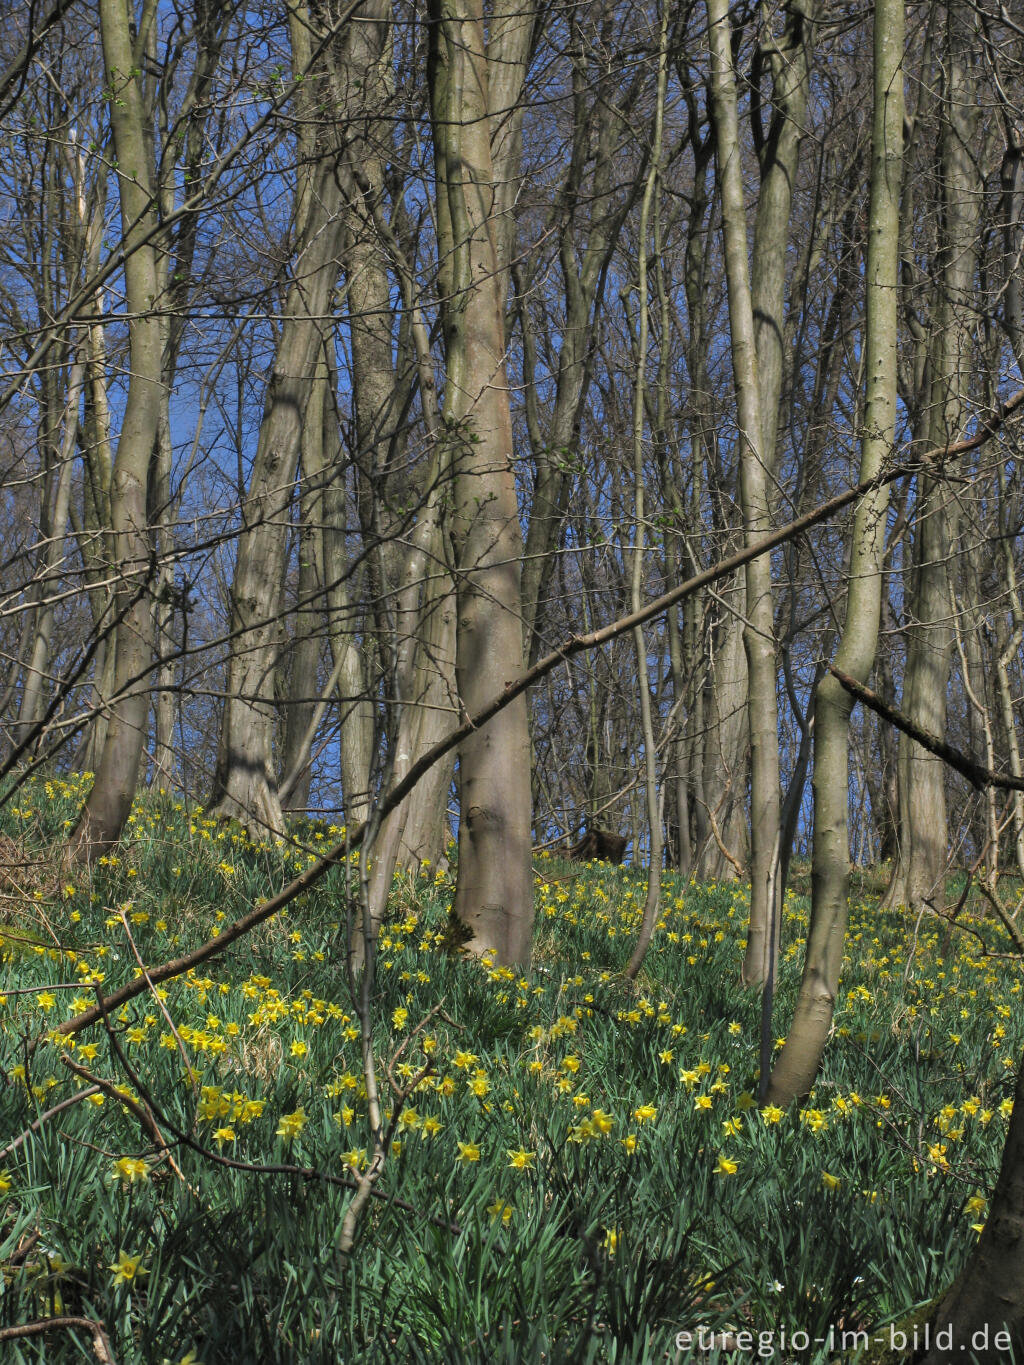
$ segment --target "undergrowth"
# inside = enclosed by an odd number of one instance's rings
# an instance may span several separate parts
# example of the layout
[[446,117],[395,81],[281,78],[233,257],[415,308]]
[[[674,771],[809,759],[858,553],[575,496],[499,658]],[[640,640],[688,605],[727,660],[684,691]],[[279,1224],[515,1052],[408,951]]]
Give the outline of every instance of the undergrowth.
[[[984,952],[1006,950],[1000,927],[965,915],[948,944],[945,926],[855,902],[834,1035],[808,1106],[788,1112],[755,1108],[758,999],[738,987],[748,893],[737,885],[693,885],[666,874],[659,927],[637,986],[622,979],[643,909],[644,877],[630,870],[539,861],[534,969],[524,975],[444,951],[453,880],[447,871],[398,879],[381,944],[374,1026],[379,1064],[402,1085],[428,1062],[434,1069],[401,1110],[393,1150],[347,1269],[336,1254],[338,1231],[369,1144],[356,1019],[340,965],[346,874],[343,868],[201,971],[172,981],[71,1040],[54,1029],[139,970],[194,948],[283,883],[340,834],[335,828],[301,827],[293,845],[258,844],[165,796],[139,802],[124,846],[85,875],[63,871],[57,853],[87,787],[86,780],[32,781],[1,809],[0,1146],[26,1135],[0,1165],[0,1329],[56,1315],[100,1322],[116,1362],[448,1362],[569,1363],[683,1361],[676,1333],[765,1333],[777,1360],[826,1361],[842,1332],[870,1331],[932,1299],[954,1278],[980,1228],[1002,1148],[1020,1045],[1019,965]],[[96,1342],[85,1328],[58,1328],[4,1343],[5,1361],[95,1361]],[[785,1029],[798,981],[808,903],[789,896],[775,1027]],[[752,1358],[720,1349],[701,1359]],[[781,1346],[805,1331],[807,1349]]]

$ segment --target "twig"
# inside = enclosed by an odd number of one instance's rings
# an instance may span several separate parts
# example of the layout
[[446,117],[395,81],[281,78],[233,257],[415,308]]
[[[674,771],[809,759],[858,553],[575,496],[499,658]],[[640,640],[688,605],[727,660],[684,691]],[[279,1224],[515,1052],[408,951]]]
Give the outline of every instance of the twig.
[[65,1065],[81,1078],[91,1082],[92,1089],[101,1091],[116,1102],[121,1103],[133,1113],[160,1151],[182,1183],[186,1183],[184,1175],[174,1158],[148,1106],[127,1094],[114,1083],[93,1074],[65,1054],[61,1057]]
[[0,1342],[11,1341],[16,1339],[42,1335],[55,1328],[72,1330],[77,1328],[89,1332],[93,1339],[93,1349],[97,1359],[103,1365],[115,1365],[107,1334],[101,1322],[84,1317],[76,1316],[62,1316],[43,1319],[13,1327],[0,1328]]
[[[132,1085],[146,1097],[147,1105],[158,1118],[161,1125],[171,1133],[179,1144],[187,1147],[214,1164],[227,1168],[263,1175],[282,1174],[297,1176],[306,1180],[318,1180],[332,1185],[355,1190],[359,1188],[359,1178],[335,1175],[312,1167],[304,1167],[283,1163],[258,1164],[245,1162],[227,1157],[206,1147],[176,1125],[162,1110],[126,1057],[115,1032],[103,1014],[110,1041]],[[394,1195],[376,1189],[371,1192],[377,1198],[404,1211],[424,1216],[415,1205]],[[457,1235],[461,1232],[459,1225],[436,1215],[425,1215],[432,1224]],[[139,1115],[138,1102],[113,1085],[115,1097]],[[65,1062],[75,1070],[81,1069],[65,1057]],[[99,1084],[112,1085],[94,1078]]]
[[[38,994],[58,990],[82,990],[81,982],[72,982],[70,983],[58,983],[18,988],[0,988],[0,994],[6,997],[25,994]],[[0,935],[3,939],[8,940],[12,937],[5,933]],[[30,942],[32,940],[24,939],[19,941]]]
[[744,880],[745,870],[742,864],[725,844],[716,818],[716,813],[709,806],[705,806],[712,834],[720,852],[733,867],[739,879]]
[[0,1162],[4,1161],[16,1152],[32,1134],[39,1131],[45,1123],[58,1114],[97,1093],[101,1087],[97,1084],[85,1090],[77,1092],[41,1114],[27,1129],[0,1151]]
[[164,1002],[150,980],[144,964],[130,929],[126,913],[122,907],[118,910],[130,947],[144,978],[149,986],[157,1007],[163,1015],[176,1042],[190,1081],[194,1090],[199,1090],[199,1080],[187,1054],[184,1042]]
[[1006,911],[998,897],[984,882],[979,882],[979,888],[983,895],[995,911],[1010,936],[1013,943],[1019,954],[1024,955],[1024,936]]

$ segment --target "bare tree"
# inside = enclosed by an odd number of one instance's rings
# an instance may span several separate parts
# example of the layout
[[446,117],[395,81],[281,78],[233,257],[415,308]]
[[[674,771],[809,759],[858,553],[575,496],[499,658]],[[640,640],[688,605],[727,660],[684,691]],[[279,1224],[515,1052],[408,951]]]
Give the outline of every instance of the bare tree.
[[133,17],[126,0],[104,0],[100,7],[100,25],[113,147],[116,154],[129,328],[131,376],[110,483],[111,558],[108,571],[115,568],[121,579],[113,598],[110,624],[116,622],[109,721],[95,782],[70,843],[73,856],[84,861],[112,846],[120,836],[134,799],[146,734],[149,709],[148,675],[153,652],[153,616],[149,595],[152,573],[148,504],[150,461],[157,442],[162,403],[163,349],[159,316],[154,308],[161,288],[157,269],[157,204],[139,68],[132,44]]
[[[849,874],[848,802],[850,696],[831,674],[818,687],[815,707],[812,908],[802,983],[787,1041],[773,1069],[767,1093],[771,1102],[785,1104],[811,1090],[830,1027],[845,939]],[[861,481],[876,478],[893,451],[896,419],[897,295],[904,100],[903,83],[904,12],[902,0],[879,0],[873,19],[873,112],[864,349],[866,393],[860,465]],[[881,575],[887,487],[864,498],[857,507],[851,531],[849,575],[845,619],[834,661],[858,681],[865,681],[874,662],[881,608]]]
[[[512,427],[505,364],[504,303],[494,214],[496,182],[490,140],[490,70],[480,0],[444,0],[431,6],[429,85],[438,191],[437,222],[446,368],[443,416],[453,484],[452,534],[458,611],[456,673],[460,702],[470,714],[521,670],[523,661],[520,580],[522,542],[512,464]],[[453,914],[468,930],[473,951],[494,950],[500,962],[529,962],[533,919],[530,825],[529,739],[525,701],[520,699],[463,744],[459,751],[460,824],[458,881]]]
[[[965,420],[972,368],[970,332],[974,315],[975,249],[981,195],[974,166],[975,89],[968,56],[973,45],[972,25],[965,8],[954,3],[946,9],[938,56],[941,87],[935,295],[930,328],[917,343],[928,350],[921,363],[925,391],[920,421],[926,448],[957,439]],[[946,729],[947,696],[953,636],[949,551],[957,539],[957,495],[940,476],[924,473],[919,480],[913,562],[910,571],[907,649],[902,708],[926,729],[941,735]],[[948,828],[943,768],[937,759],[903,736],[899,748],[899,840],[889,895],[891,902],[917,908],[940,892],[948,860]]]

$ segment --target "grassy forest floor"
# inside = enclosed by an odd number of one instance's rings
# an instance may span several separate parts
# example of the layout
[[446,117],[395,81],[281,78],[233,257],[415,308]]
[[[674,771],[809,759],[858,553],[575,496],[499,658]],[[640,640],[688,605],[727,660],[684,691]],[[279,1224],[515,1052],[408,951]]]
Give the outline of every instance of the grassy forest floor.
[[[339,964],[343,868],[201,972],[175,980],[71,1041],[52,1030],[138,970],[131,942],[148,965],[195,947],[306,865],[311,852],[249,843],[243,833],[154,796],[138,804],[125,845],[86,877],[61,873],[53,851],[74,819],[87,783],[38,778],[0,809],[3,968],[0,974],[0,1145],[91,1085],[69,1062],[109,1084],[47,1119],[0,1159],[0,1358],[7,1361],[205,1362],[618,1362],[679,1361],[677,1332],[765,1332],[778,1360],[833,1360],[845,1330],[874,1332],[936,1296],[954,1277],[982,1224],[1004,1139],[1021,1036],[1021,974],[998,924],[962,913],[958,929],[881,910],[867,890],[855,899],[834,1036],[808,1107],[790,1112],[755,1108],[759,997],[739,989],[747,890],[664,878],[661,921],[639,982],[620,977],[638,928],[645,891],[642,874],[598,864],[579,868],[540,857],[534,968],[524,977],[443,950],[453,882],[447,873],[398,882],[381,948],[376,1006],[377,1057],[400,1085],[428,1061],[436,1068],[403,1108],[380,1188],[408,1206],[372,1201],[347,1272],[339,1267],[335,1243],[351,1190],[320,1177],[218,1164],[289,1165],[342,1178],[364,1164],[369,1143],[357,1024]],[[775,1027],[785,1029],[798,980],[808,901],[789,894]],[[108,1346],[74,1325],[4,1341],[3,1330],[55,1314],[102,1322]],[[295,831],[314,851],[334,841],[335,829]],[[701,1359],[755,1359],[754,1351],[717,1351]],[[119,1103],[109,1083],[124,1087],[134,1106]]]

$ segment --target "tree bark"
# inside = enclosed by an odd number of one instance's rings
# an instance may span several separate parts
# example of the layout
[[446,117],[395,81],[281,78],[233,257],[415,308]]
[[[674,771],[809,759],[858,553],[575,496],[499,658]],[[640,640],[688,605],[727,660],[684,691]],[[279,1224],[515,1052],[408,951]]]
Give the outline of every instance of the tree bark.
[[141,85],[132,50],[132,13],[125,0],[100,0],[100,26],[106,79],[112,94],[109,104],[123,226],[131,374],[110,486],[111,561],[119,567],[120,578],[114,600],[117,628],[113,670],[113,698],[96,778],[70,843],[74,859],[86,862],[118,841],[134,799],[147,730],[150,701],[145,678],[152,659],[152,605],[149,594],[151,549],[147,517],[148,472],[157,439],[161,407],[162,349],[159,317],[155,201]]
[[51,654],[54,620],[54,604],[46,598],[55,589],[58,570],[66,555],[66,537],[70,507],[73,465],[85,368],[84,361],[76,355],[71,367],[62,438],[54,477],[51,481],[52,506],[41,506],[40,527],[43,544],[39,574],[39,599],[31,654],[25,671],[18,725],[15,732],[16,742],[27,740],[42,718],[46,707],[46,676]]
[[[664,117],[668,69],[668,6],[664,7],[661,21],[655,122],[650,165],[641,208],[638,265],[638,338],[633,420],[634,542],[630,589],[630,608],[635,612],[641,608],[645,538],[644,429],[646,362],[649,336],[647,266],[648,231],[652,204],[656,215],[660,215],[660,201],[657,196],[662,157]],[[657,751],[652,712],[648,654],[643,626],[636,626],[634,637],[644,759],[644,784],[648,837],[648,863],[645,902],[637,942],[624,973],[629,980],[636,980],[654,933],[659,908],[664,848],[662,816],[658,790]],[[668,337],[662,336],[662,347],[667,347]]]
[[292,618],[293,638],[290,651],[289,694],[286,705],[280,798],[283,810],[304,812],[309,803],[312,773],[310,724],[317,710],[317,685],[323,637],[321,627],[324,615],[322,555],[318,553],[323,523],[322,509],[324,456],[324,404],[329,400],[327,363],[320,356],[301,437],[300,522],[298,529],[297,605]]
[[[948,42],[942,69],[944,86],[941,113],[939,267],[930,354],[926,444],[931,447],[955,439],[965,419],[970,373],[970,331],[974,316],[974,261],[980,189],[972,160],[971,141],[976,118],[973,85],[969,75],[970,33],[963,7],[952,4],[947,19]],[[954,639],[949,559],[957,533],[957,497],[945,480],[922,472],[919,479],[902,710],[924,729],[939,735],[946,729],[948,679]],[[941,889],[946,870],[949,844],[944,771],[941,761],[903,734],[899,741],[899,842],[887,901],[916,911]]]
[[356,499],[364,546],[364,597],[375,631],[373,646],[366,651],[368,668],[379,677],[391,672],[392,595],[399,572],[400,549],[393,534],[407,512],[410,471],[399,463],[405,391],[395,368],[393,335],[394,315],[386,256],[374,221],[383,193],[388,143],[393,138],[392,121],[385,116],[391,95],[388,61],[391,7],[389,0],[367,0],[347,39],[344,58],[334,64],[335,102],[339,108],[359,111],[345,130],[339,171],[345,194],[342,252],[349,320]]
[[227,667],[226,693],[217,766],[210,806],[216,815],[253,823],[260,832],[281,832],[284,826],[275,769],[274,744],[278,710],[274,684],[281,638],[280,608],[289,516],[302,437],[318,355],[324,344],[323,326],[339,271],[342,202],[332,157],[326,151],[320,160],[300,235],[301,245],[288,295],[242,517],[231,597],[232,652]]
[[[523,665],[520,577],[522,541],[512,463],[512,430],[504,356],[505,340],[498,254],[491,227],[495,196],[489,130],[488,65],[481,0],[431,0],[428,74],[438,188],[438,250],[442,263],[442,313],[446,367],[444,418],[454,480],[452,528],[458,605],[456,673],[460,702],[468,714],[520,672]],[[469,933],[467,947],[476,954],[492,949],[500,963],[529,963],[533,918],[530,824],[530,750],[525,700],[520,697],[465,742],[459,752],[460,821],[458,877],[453,914]]]
[[722,586],[718,593],[726,607],[720,610],[718,621],[709,628],[711,637],[704,714],[705,720],[699,797],[695,815],[699,847],[697,873],[701,880],[735,880],[745,873],[749,852],[749,834],[745,809],[748,757],[746,702],[748,691],[747,662],[743,644],[743,583],[734,579]]
[[[996,1187],[992,1195],[990,1215],[963,1271],[936,1310],[932,1319],[934,1330],[952,1328],[952,1350],[981,1365],[997,1365],[1024,1352],[1024,1132],[1024,1066],[1018,1072],[1013,1108]],[[947,1365],[951,1351],[933,1348],[924,1356],[921,1365]],[[1009,1333],[1009,1344],[994,1341],[1000,1331]]]
[[[382,115],[387,81],[381,69],[387,47],[384,27],[366,31],[349,77],[361,80],[363,70],[376,70],[374,115],[361,125],[346,149],[345,174],[348,187],[346,265],[353,319],[354,404],[361,480],[374,471],[373,505],[361,509],[361,521],[374,537],[402,527],[402,537],[377,561],[376,580],[388,585],[388,597],[375,605],[379,628],[388,632],[378,651],[387,679],[389,780],[399,782],[418,757],[457,724],[454,587],[447,562],[444,517],[451,493],[448,449],[442,438],[429,333],[423,314],[419,283],[393,227],[384,219],[381,199],[385,171],[379,149],[390,133],[390,121]],[[405,800],[383,820],[374,843],[368,876],[365,924],[354,924],[350,943],[351,965],[361,967],[366,958],[365,926],[374,938],[384,918],[396,866],[417,870],[425,860],[437,861],[443,852],[453,760],[447,759],[429,772]],[[404,412],[392,361],[390,284],[382,260],[382,246],[398,279],[404,310],[402,337],[409,348],[428,446],[416,469],[400,482],[397,468],[389,474],[388,459],[400,445],[397,421]],[[417,501],[413,512],[409,505],[410,483]]]
[[[831,1025],[845,939],[849,877],[849,720],[853,701],[833,675],[823,678],[816,697],[813,790],[812,908],[804,969],[793,1022],[768,1084],[769,1102],[783,1105],[810,1092]],[[904,27],[903,0],[878,0],[874,11],[872,152],[866,273],[865,371],[866,397],[860,473],[861,481],[875,477],[894,448],[897,394],[897,299],[904,104],[903,85]],[[888,485],[863,498],[853,520],[846,615],[835,660],[837,666],[864,684],[875,658],[880,617],[885,521]]]
[[[708,0],[711,79],[729,306],[731,348],[738,412],[740,497],[745,545],[751,544],[769,529],[768,462],[764,452],[764,432],[770,415],[762,409],[748,256],[746,219],[728,0]],[[747,714],[751,761],[751,890],[748,938],[742,973],[744,984],[760,984],[775,971],[779,923],[777,866],[780,805],[780,785],[774,625],[770,556],[748,563],[745,573],[745,617],[743,637],[748,679]]]

